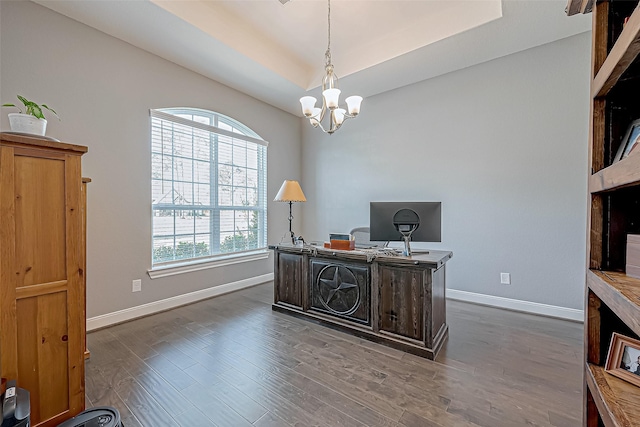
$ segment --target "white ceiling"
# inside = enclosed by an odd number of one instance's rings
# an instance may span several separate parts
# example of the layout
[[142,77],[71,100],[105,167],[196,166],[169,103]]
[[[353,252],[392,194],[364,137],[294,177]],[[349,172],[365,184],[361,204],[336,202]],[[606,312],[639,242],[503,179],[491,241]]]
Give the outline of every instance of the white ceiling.
[[[300,115],[298,99],[311,89],[312,95],[319,96],[319,87],[324,70],[324,54],[327,47],[327,2],[317,0],[291,0],[283,5],[277,0],[33,0],[44,6],[294,114]],[[583,32],[591,30],[591,15],[565,16],[565,0],[333,0],[331,6],[331,51],[336,73],[341,77],[340,86],[346,96],[356,94],[366,97]]]

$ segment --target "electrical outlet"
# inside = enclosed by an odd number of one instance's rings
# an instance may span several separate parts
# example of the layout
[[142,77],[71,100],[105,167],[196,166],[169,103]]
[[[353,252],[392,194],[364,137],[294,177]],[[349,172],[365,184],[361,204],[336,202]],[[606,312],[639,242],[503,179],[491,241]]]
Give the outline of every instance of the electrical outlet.
[[511,284],[510,273],[500,273],[500,278],[501,284],[508,285],[510,285]]
[[141,279],[137,279],[132,281],[132,292],[140,292],[141,290]]

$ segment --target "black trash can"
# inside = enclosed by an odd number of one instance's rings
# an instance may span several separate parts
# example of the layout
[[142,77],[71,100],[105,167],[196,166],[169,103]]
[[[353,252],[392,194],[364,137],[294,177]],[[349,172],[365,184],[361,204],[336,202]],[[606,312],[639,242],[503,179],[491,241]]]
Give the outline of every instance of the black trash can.
[[2,423],[0,427],[30,427],[30,395],[27,390],[17,387],[15,379],[7,382],[5,391],[2,395],[2,399],[0,403],[2,411]]
[[86,410],[79,414],[75,417],[66,421],[63,423],[58,425],[58,427],[124,427],[121,421],[119,412],[116,408],[104,406],[105,407],[94,407]]

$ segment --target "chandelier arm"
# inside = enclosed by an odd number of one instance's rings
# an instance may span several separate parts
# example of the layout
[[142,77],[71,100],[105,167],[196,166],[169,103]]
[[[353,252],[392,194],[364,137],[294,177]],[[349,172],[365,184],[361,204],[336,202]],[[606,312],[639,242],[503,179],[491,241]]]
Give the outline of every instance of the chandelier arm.
[[314,128],[318,128],[323,131],[323,132],[328,134],[332,134],[336,131],[341,127],[341,123],[340,125],[336,125],[333,121],[331,121],[329,129],[325,129],[321,122],[317,121],[314,123],[310,118],[310,123]]
[[323,98],[323,103],[319,119],[317,120],[320,122],[322,122],[328,109],[323,95],[322,100]]
[[316,122],[318,123],[311,123],[315,128],[319,128],[325,133],[333,133],[326,130],[324,128],[320,122]]

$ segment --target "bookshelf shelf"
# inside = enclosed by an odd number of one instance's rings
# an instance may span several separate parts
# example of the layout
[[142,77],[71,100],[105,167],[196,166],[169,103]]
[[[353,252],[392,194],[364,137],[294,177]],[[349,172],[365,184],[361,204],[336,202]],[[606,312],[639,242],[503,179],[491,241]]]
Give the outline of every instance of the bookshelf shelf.
[[604,370],[601,366],[591,364],[587,364],[585,371],[587,384],[600,413],[603,424],[607,427],[633,427],[638,425],[636,420],[640,419],[640,407],[637,402],[640,402],[640,388],[608,374]]

